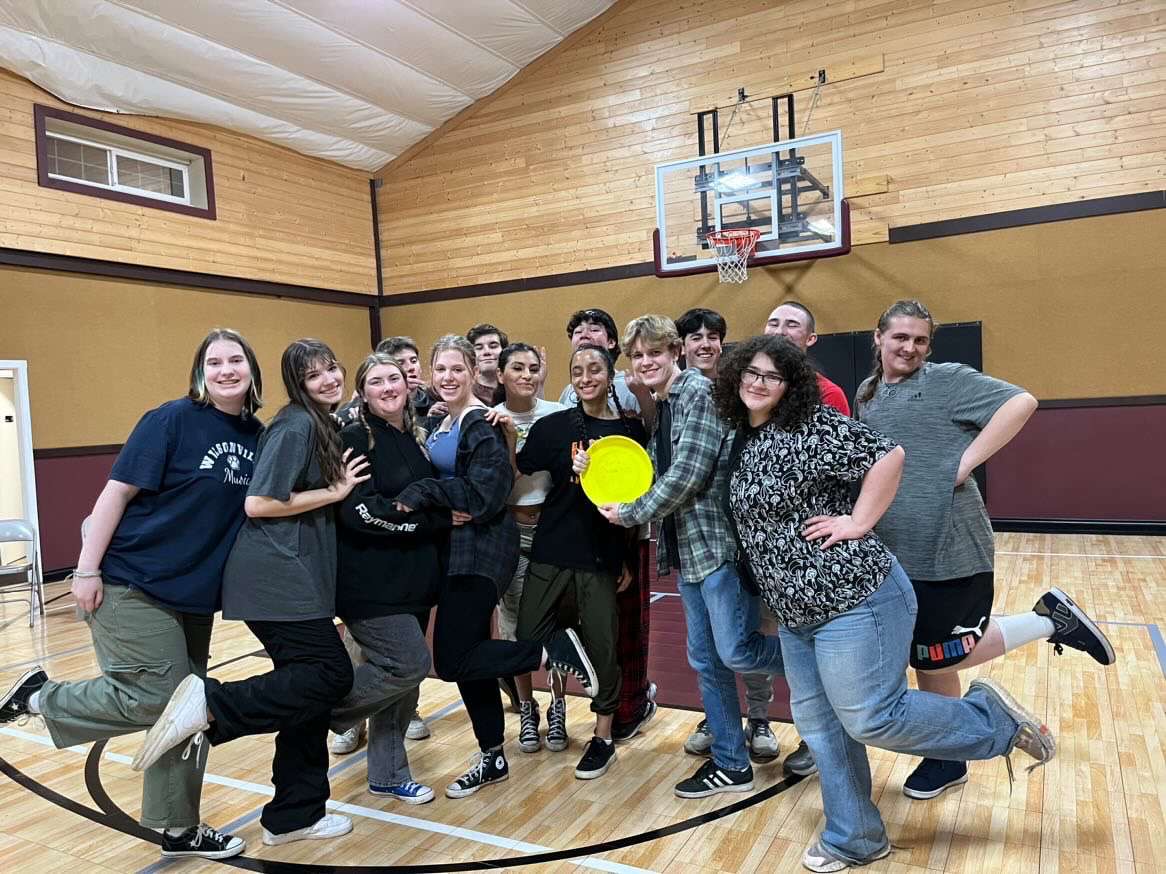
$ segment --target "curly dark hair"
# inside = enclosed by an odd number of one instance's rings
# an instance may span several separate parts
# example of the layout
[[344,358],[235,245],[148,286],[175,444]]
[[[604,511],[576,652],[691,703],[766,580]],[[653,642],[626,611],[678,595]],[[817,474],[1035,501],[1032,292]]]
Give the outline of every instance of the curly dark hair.
[[743,341],[721,360],[713,393],[718,413],[735,427],[749,427],[748,411],[739,395],[742,373],[759,352],[771,359],[775,368],[786,380],[785,393],[772,416],[780,430],[793,430],[808,421],[820,400],[817,375],[803,351],[782,336],[760,335]]

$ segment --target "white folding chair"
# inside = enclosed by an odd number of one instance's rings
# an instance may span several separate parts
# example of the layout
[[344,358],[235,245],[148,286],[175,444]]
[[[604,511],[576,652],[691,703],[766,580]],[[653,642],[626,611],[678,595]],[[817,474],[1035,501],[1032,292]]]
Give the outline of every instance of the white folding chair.
[[29,625],[33,626],[37,611],[44,615],[44,601],[43,578],[39,564],[37,544],[37,532],[34,526],[22,519],[0,520],[0,543],[23,542],[29,544],[25,558],[6,564],[0,564],[0,593],[7,594],[27,589],[27,595],[14,598],[0,598],[0,604],[27,600],[29,604]]

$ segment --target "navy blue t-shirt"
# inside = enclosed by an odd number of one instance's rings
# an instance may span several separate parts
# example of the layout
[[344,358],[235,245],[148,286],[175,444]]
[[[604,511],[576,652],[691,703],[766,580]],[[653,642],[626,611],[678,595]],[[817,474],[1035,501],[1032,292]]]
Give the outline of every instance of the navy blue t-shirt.
[[189,613],[210,614],[220,609],[223,567],[244,519],[243,504],[252,475],[257,441],[263,425],[253,416],[233,416],[183,397],[144,414],[120,452],[109,478],[141,489],[130,501],[102,561],[101,570],[106,583],[133,585],[167,608]]

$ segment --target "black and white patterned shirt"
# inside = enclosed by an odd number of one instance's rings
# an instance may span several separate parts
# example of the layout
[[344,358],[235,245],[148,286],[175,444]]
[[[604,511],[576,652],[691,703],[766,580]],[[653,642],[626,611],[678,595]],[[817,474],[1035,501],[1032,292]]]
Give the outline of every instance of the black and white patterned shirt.
[[744,554],[762,595],[779,621],[791,628],[819,623],[854,608],[875,591],[890,571],[894,556],[873,532],[859,540],[841,541],[824,551],[801,534],[807,519],[816,515],[848,515],[853,508],[849,484],[862,479],[869,469],[897,445],[875,430],[820,404],[807,422],[792,431],[783,431],[771,422],[754,431],[740,428],[733,439],[747,441],[732,455],[739,456],[729,478],[728,500]]

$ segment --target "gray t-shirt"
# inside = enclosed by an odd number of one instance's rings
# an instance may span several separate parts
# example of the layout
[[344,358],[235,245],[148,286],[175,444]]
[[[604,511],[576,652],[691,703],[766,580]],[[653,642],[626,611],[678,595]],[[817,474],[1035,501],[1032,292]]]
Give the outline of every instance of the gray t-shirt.
[[931,581],[952,580],[994,570],[993,532],[977,484],[972,476],[956,489],[955,479],[963,453],[1003,403],[1024,390],[1006,382],[987,376],[966,365],[951,363],[927,363],[909,378],[895,384],[880,383],[872,400],[856,405],[856,417],[903,446],[906,456],[902,478],[894,501],[874,530],[890,548],[912,579]]
[[[293,516],[273,518],[248,518],[239,533],[224,570],[222,616],[227,619],[270,621],[296,621],[335,617],[337,550],[332,504]],[[288,405],[275,416],[260,439],[256,453],[254,473],[247,494],[287,501],[293,493],[326,486],[315,451],[314,425],[309,413],[299,406]]]
[[[627,379],[625,371],[617,371],[613,383],[620,404],[625,412],[636,414],[641,412],[639,401],[627,386]],[[559,403],[568,406],[575,406],[578,402],[578,397],[572,385],[569,382],[560,395]],[[613,405],[609,400],[609,406],[613,412],[618,412]]]

